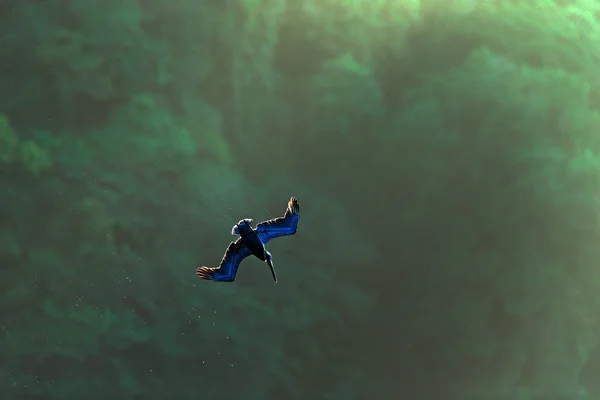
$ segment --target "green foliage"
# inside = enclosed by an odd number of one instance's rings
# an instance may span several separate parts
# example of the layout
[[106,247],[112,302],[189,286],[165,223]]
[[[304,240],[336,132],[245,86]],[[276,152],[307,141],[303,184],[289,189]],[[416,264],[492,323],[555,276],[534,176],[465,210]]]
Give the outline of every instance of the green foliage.
[[[18,2],[0,22],[0,57],[13,73],[0,77],[0,90],[11,95],[0,99],[0,172],[3,178],[0,229],[1,276],[0,397],[74,400],[93,395],[99,398],[332,399],[398,398],[543,398],[580,393],[584,383],[592,394],[594,384],[582,381],[598,347],[600,276],[597,271],[599,231],[600,153],[597,71],[597,2],[581,1],[561,7],[553,2],[311,1],[170,2],[165,0],[90,2],[62,0],[55,4]],[[268,243],[280,272],[281,283],[273,286],[263,262],[246,259],[234,285],[199,282],[192,272],[197,264],[216,265],[230,239],[229,228],[242,216],[262,220],[281,214],[290,195],[300,198],[303,215],[297,235]]]
[[[357,114],[357,110],[363,110],[364,115],[374,119],[381,118],[385,111],[382,102],[382,96],[371,70],[368,66],[359,63],[349,54],[345,54],[324,63],[320,72],[314,79],[314,92],[310,94],[315,100],[314,105],[315,109],[324,113],[333,113],[327,118],[323,118],[324,122],[331,123],[333,128],[343,131],[349,130],[363,115]],[[313,118],[315,125],[319,125],[319,118],[324,116],[316,114]],[[344,113],[337,120],[336,111]]]
[[182,121],[186,127],[192,132],[191,136],[195,142],[199,153],[214,161],[220,165],[231,167],[234,165],[234,158],[232,153],[231,146],[226,139],[223,126],[223,118],[219,111],[203,100],[196,100],[187,105]]
[[39,146],[35,141],[31,140],[20,141],[18,136],[13,130],[8,118],[4,115],[0,115],[0,159],[6,163],[17,162],[21,163],[28,171],[37,176],[41,172],[48,169],[52,166],[52,160],[48,150]]
[[14,159],[17,146],[18,142],[18,137],[14,132],[7,117],[4,115],[0,115],[0,159],[4,162],[9,162]]
[[378,121],[385,113],[385,106],[382,100],[382,94],[374,77],[372,70],[367,66],[358,62],[348,53],[324,62],[320,71],[314,78],[310,90],[310,95],[314,100],[307,109],[307,117],[311,122],[311,131],[307,132],[306,139],[312,139],[313,149],[317,149],[314,143],[322,143],[327,154],[332,150],[325,147],[330,143],[340,146],[340,150],[344,148],[343,144],[352,145],[345,137],[356,125],[364,126],[367,122]]
[[[117,81],[131,67],[127,58],[119,56],[125,53],[142,55],[149,50],[151,55],[156,49],[145,47],[142,28],[143,14],[137,0],[130,0],[125,2],[115,2],[98,7],[91,4],[74,1],[66,2],[65,7],[61,13],[46,11],[44,7],[27,11],[40,15],[41,23],[39,35],[42,39],[35,50],[37,61],[46,67],[55,69],[58,87],[63,95],[69,98],[81,92],[99,100],[107,100],[119,90]],[[75,18],[75,25],[67,24],[70,18]],[[123,81],[129,87],[132,83],[128,81]],[[141,71],[143,77],[148,71]],[[155,52],[154,57],[160,56]],[[134,75],[129,72],[128,77]]]
[[421,2],[417,0],[395,1],[377,0],[373,1],[365,0],[326,0],[322,1],[314,0],[300,1],[297,10],[292,18],[306,19],[310,27],[304,33],[298,31],[297,35],[304,35],[308,38],[314,38],[331,51],[340,54],[348,52],[363,62],[369,62],[381,51],[388,52],[402,50],[404,46],[404,35],[409,27],[420,20]]
[[35,142],[28,140],[21,144],[20,148],[21,152],[21,161],[30,172],[36,175],[52,166],[52,161],[48,151],[45,149],[39,147]]
[[18,242],[14,236],[12,236],[10,232],[6,230],[0,230],[0,241],[1,245],[0,249],[0,253],[5,254],[12,256],[21,256],[21,248]]
[[[438,363],[455,363],[457,359],[469,359],[479,367],[472,390],[479,396],[492,392],[501,395],[517,380],[538,397],[551,393],[570,393],[576,390],[579,372],[585,364],[587,353],[597,345],[598,307],[594,294],[600,289],[598,276],[590,266],[599,255],[594,244],[600,237],[597,204],[600,188],[596,166],[600,144],[594,130],[600,123],[600,114],[589,105],[590,85],[584,77],[551,67],[540,69],[516,65],[484,48],[473,52],[461,66],[437,73],[422,75],[422,83],[405,92],[407,106],[397,116],[396,125],[380,148],[382,173],[398,177],[398,171],[407,170],[421,178],[417,186],[405,187],[411,194],[403,196],[400,209],[412,208],[400,220],[407,234],[402,237],[410,242],[426,221],[436,220],[436,247],[444,256],[427,257],[430,267],[416,275],[419,282],[432,284],[424,293],[437,293],[434,298],[420,300],[414,330],[415,341],[427,340],[422,332],[445,332],[448,347],[436,348]],[[490,328],[498,314],[511,327],[509,332]],[[544,340],[528,345],[530,338],[543,336]],[[567,340],[570,344],[559,348],[552,344]],[[588,249],[584,255],[575,256],[580,248]],[[464,284],[466,288],[457,294],[456,288]],[[544,366],[535,362],[541,359],[546,359]],[[442,304],[441,298],[452,298]],[[543,326],[554,326],[550,332]]]
[[[592,73],[600,61],[595,52],[590,52],[600,38],[599,23],[593,16],[594,2],[582,2],[564,7],[553,1],[527,1],[517,2],[506,0],[494,2],[478,2],[467,12],[451,12],[443,18],[436,18],[434,22],[441,22],[432,35],[440,46],[451,46],[450,40],[458,40],[486,46],[498,54],[507,56],[512,60],[519,63],[525,63],[548,68],[555,67],[578,72]],[[440,16],[440,5],[433,1],[430,10],[425,11]]]
[[[286,5],[286,1],[278,0],[261,0],[255,3],[244,1],[230,3],[225,24],[231,28],[227,31],[232,36],[229,48],[231,53],[227,58],[227,69],[230,73],[226,85],[231,85],[231,94],[227,99],[231,130],[230,135],[231,146],[236,150],[236,157],[242,168],[268,171],[269,165],[254,155],[264,150],[261,144],[265,142],[272,142],[273,138],[266,136],[265,132],[273,123],[260,117],[278,105],[276,94],[280,77],[273,66],[278,45],[278,34]],[[280,118],[279,114],[273,120]]]

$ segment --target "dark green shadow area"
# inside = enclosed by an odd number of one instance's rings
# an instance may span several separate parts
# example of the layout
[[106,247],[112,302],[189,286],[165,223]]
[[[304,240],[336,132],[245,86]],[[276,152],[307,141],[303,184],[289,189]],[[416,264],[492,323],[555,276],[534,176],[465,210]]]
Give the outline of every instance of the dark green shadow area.
[[[400,400],[589,400],[600,397],[600,139],[600,7],[597,2],[346,0],[108,0],[100,2],[77,0],[5,0],[0,7],[0,400]],[[231,226],[244,216],[259,221],[283,214],[288,197],[297,196],[303,211],[297,235],[270,242],[280,281],[274,285],[267,267],[254,258],[245,261],[232,285],[199,281],[193,272],[197,265],[216,266],[231,239]]]

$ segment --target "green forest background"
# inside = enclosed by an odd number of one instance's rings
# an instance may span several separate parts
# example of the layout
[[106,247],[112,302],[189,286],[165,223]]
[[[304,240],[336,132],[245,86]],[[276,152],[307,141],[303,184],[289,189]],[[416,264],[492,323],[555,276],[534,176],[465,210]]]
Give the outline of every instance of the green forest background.
[[[242,400],[567,400],[600,399],[600,3],[595,1],[289,0],[3,0],[0,9],[0,400],[172,399]],[[218,264],[230,239],[231,225],[244,216],[258,221],[282,214],[291,195],[299,198],[303,214],[297,235],[270,243],[281,282],[273,284],[267,266],[252,258],[244,262],[235,284],[218,284],[197,280],[195,266]]]

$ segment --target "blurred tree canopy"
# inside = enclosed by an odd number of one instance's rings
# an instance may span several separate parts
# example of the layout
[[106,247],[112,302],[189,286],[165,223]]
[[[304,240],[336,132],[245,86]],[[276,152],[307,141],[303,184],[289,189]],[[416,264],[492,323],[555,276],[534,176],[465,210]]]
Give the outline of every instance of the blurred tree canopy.
[[[0,200],[0,396],[7,399],[399,399],[561,399],[599,396],[600,259],[600,79],[600,7],[596,1],[525,1],[347,0],[110,1],[106,2],[10,0],[0,4]],[[243,216],[258,221],[282,214],[290,194],[299,197],[303,215],[297,236],[270,243],[282,280],[274,287],[265,268],[252,259],[245,262],[234,285],[199,283],[192,272],[197,264],[216,265],[230,240],[229,227]]]

